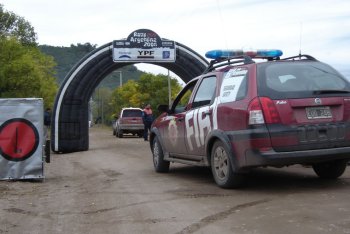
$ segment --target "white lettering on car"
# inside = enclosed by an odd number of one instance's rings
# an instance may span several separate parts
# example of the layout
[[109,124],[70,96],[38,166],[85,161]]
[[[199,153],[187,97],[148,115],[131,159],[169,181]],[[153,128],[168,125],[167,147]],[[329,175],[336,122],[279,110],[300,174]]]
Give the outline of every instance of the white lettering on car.
[[220,99],[217,97],[216,97],[212,106],[213,114],[213,127],[214,131],[216,129],[218,129],[217,111],[218,106],[220,103]]
[[195,129],[194,134],[194,135],[197,147],[201,146],[200,145],[199,136],[198,138],[199,133],[198,124],[198,112],[199,110],[197,109],[194,111],[193,118],[194,131]]
[[194,134],[194,125],[190,126],[189,121],[189,120],[193,118],[193,114],[194,110],[190,111],[186,114],[185,118],[186,132],[186,136],[188,144],[189,150],[192,151],[193,149],[193,147],[191,141],[191,136],[195,135]]
[[206,106],[201,108],[194,110],[188,112],[185,117],[186,132],[186,136],[187,142],[189,149],[189,151],[193,151],[194,147],[192,143],[193,139],[195,142],[196,149],[204,145],[205,141],[206,133],[207,133],[212,129],[210,115],[206,114],[210,109],[209,106]]
[[205,143],[205,129],[207,130],[206,133],[210,132],[211,128],[211,124],[210,115],[209,115],[205,113],[209,113],[209,106],[204,107],[200,108],[198,117],[199,133],[199,137],[201,145],[204,145]]
[[279,100],[275,102],[277,103],[275,104],[280,105],[287,104],[287,101],[283,100]]

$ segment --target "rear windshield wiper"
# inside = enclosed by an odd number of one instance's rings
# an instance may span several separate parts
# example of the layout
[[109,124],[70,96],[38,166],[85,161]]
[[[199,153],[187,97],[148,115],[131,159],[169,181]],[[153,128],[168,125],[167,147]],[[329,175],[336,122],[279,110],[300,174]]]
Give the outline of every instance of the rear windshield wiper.
[[350,93],[350,91],[346,90],[317,90],[313,91],[313,94],[331,94],[335,93],[333,94],[342,93]]

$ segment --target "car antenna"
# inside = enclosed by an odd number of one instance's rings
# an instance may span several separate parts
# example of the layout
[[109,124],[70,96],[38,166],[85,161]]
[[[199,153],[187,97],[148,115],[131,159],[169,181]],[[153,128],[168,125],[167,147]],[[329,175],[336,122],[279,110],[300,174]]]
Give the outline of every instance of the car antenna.
[[[223,24],[224,20],[223,19],[221,7],[220,0],[218,0],[216,1],[218,13],[219,14],[219,18],[221,23],[219,24],[222,32],[226,32],[223,27],[224,23]],[[226,49],[228,49],[227,37],[227,33],[225,36],[224,34],[224,41]]]
[[300,31],[299,46],[299,59],[301,59],[301,54],[302,56],[301,51],[302,37],[302,22],[300,22]]

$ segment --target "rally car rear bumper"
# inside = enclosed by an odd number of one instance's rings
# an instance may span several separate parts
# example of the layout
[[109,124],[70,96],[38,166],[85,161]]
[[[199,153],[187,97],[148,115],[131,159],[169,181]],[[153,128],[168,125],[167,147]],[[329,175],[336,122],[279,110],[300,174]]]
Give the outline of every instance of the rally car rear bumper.
[[265,152],[260,152],[252,150],[247,150],[245,154],[245,162],[240,162],[240,167],[248,167],[271,166],[286,166],[296,164],[312,164],[322,162],[337,160],[346,159],[350,160],[350,147],[341,147],[343,148],[320,149],[314,150],[310,150],[287,152],[276,152],[272,150]]

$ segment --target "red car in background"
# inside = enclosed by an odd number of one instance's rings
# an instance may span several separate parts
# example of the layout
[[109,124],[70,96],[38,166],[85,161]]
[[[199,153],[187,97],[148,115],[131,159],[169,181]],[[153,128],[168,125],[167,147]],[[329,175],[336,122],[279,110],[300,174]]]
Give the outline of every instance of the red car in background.
[[242,185],[245,173],[252,168],[270,166],[280,167],[296,164],[310,165],[320,178],[336,179],[343,174],[350,158],[350,83],[334,69],[310,56],[304,55],[281,59],[282,52],[278,50],[261,50],[247,53],[240,51],[209,51],[206,56],[213,59],[208,68],[202,75],[191,80],[178,95],[171,107],[160,105],[159,110],[163,112],[152,125],[150,140],[155,172],[169,172],[169,162],[175,162],[201,166],[209,166],[217,185],[224,188],[230,188]]
[[122,108],[120,114],[117,119],[113,125],[113,133],[116,137],[121,138],[126,134],[132,134],[141,137],[143,136],[144,128],[144,126],[142,118],[142,109],[138,108],[129,107],[127,108]]

